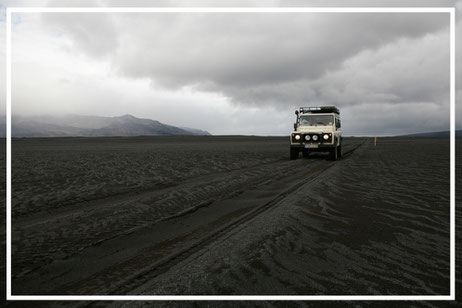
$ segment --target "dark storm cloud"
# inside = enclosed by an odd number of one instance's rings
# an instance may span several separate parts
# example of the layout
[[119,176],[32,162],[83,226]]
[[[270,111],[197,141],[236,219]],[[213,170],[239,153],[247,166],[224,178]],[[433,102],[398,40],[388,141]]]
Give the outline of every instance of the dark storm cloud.
[[[153,88],[174,91],[186,88],[201,92],[218,93],[238,107],[274,108],[284,113],[300,105],[334,104],[340,107],[352,133],[367,131],[368,124],[387,131],[419,131],[413,126],[417,123],[423,125],[432,124],[435,129],[448,124],[449,90],[449,16],[445,13],[351,13],[224,14],[152,13],[116,14],[57,14],[51,17],[43,15],[43,20],[49,29],[58,30],[63,37],[72,41],[72,52],[107,61],[113,71],[123,78],[150,80]],[[416,109],[428,111],[413,114],[414,119],[405,121],[397,111],[404,110],[411,112]],[[377,115],[372,124],[367,117],[358,121],[358,105],[366,115],[370,111]],[[441,5],[441,2],[429,1],[429,5]],[[429,112],[440,113],[431,117]],[[283,2],[288,5],[295,2]]]
[[[135,78],[150,78],[155,86],[166,87],[173,89],[191,85],[199,90],[222,93],[238,104],[299,104],[308,100],[324,101],[332,93],[340,90],[322,82],[330,72],[342,71],[345,61],[363,52],[372,51],[386,45],[394,44],[400,40],[418,38],[448,26],[447,14],[319,14],[214,14],[73,14],[46,16],[46,22],[70,35],[79,51],[94,56],[110,55],[120,74]],[[397,97],[408,88],[406,79],[403,86],[390,87],[381,97]],[[415,62],[411,57],[401,63],[401,70],[413,70]],[[408,100],[420,100],[423,92],[413,92],[414,98]],[[368,66],[354,68],[352,77]],[[395,51],[392,57],[400,57],[400,50]],[[344,76],[347,82],[350,76]]]
[[140,48],[121,48],[118,59],[123,73],[138,77],[151,77],[154,81],[167,85],[179,86],[195,84],[212,86],[216,85],[218,89],[222,86],[251,87],[265,85],[282,84],[292,81],[317,78],[327,71],[335,69],[347,58],[365,49],[372,49],[401,37],[411,37],[420,36],[447,25],[445,16],[407,14],[403,15],[375,14],[243,14],[181,15],[162,17],[162,21],[152,16],[135,22],[136,26],[144,30],[126,37],[125,44]]

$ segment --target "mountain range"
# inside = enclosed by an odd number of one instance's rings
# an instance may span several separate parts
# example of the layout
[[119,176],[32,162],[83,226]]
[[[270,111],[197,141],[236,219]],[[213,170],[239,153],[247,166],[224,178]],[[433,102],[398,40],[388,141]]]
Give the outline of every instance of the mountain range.
[[[420,137],[448,137],[450,136],[450,132],[448,131],[441,131],[437,132],[432,132],[420,133],[403,135],[403,136]],[[462,136],[462,130],[456,130],[455,132],[455,136]]]
[[[109,136],[157,136],[180,135],[212,135],[208,132],[203,130],[185,127],[178,127],[165,124],[155,120],[138,118],[128,114],[122,116],[114,117],[87,116],[79,115],[51,116],[35,116],[31,117],[15,116],[12,119],[12,137],[70,137],[79,136],[86,137]],[[6,136],[4,123],[1,124],[0,136]]]

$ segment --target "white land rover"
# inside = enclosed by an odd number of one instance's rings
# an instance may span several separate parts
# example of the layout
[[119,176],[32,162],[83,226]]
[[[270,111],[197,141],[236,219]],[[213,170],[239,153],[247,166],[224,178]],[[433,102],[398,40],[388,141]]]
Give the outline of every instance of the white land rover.
[[311,152],[329,152],[331,160],[336,160],[342,156],[342,137],[340,117],[340,112],[335,106],[323,106],[321,107],[301,107],[295,111],[296,117],[296,121],[294,125],[294,130],[290,136],[290,158],[293,160],[298,158],[300,152],[302,152],[304,157],[308,157]]

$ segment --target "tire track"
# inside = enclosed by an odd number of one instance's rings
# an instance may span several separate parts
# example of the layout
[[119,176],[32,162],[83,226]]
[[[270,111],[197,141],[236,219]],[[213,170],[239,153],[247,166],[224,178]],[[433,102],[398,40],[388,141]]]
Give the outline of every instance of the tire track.
[[[298,175],[298,180],[288,188],[281,192],[275,197],[262,205],[247,211],[226,217],[216,222],[211,226],[206,226],[206,230],[200,238],[194,240],[182,238],[173,240],[151,247],[150,251],[144,251],[143,255],[135,257],[124,264],[119,264],[111,268],[106,269],[104,273],[100,273],[87,280],[80,282],[80,285],[69,285],[60,291],[72,291],[72,294],[91,294],[97,290],[101,294],[102,288],[106,286],[108,281],[114,281],[115,277],[123,277],[125,278],[107,288],[103,292],[103,294],[127,294],[132,290],[149,280],[153,279],[176,264],[186,259],[194,253],[202,249],[211,243],[218,240],[229,233],[236,228],[250,221],[259,215],[275,206],[287,196],[301,187],[315,180],[328,169],[336,165],[336,161],[322,164],[326,162],[319,161],[319,163],[308,171]],[[344,153],[345,159],[364,143],[362,143]],[[140,270],[140,264],[150,264]],[[58,290],[55,290],[55,294],[62,294]]]
[[[168,187],[160,191],[121,201],[118,205],[110,204],[69,215],[67,219],[48,220],[47,222],[31,224],[29,229],[16,230],[12,233],[27,240],[16,245],[13,260],[13,278],[15,289],[29,294],[27,287],[34,283],[34,278],[56,262],[65,262],[81,255],[87,250],[118,238],[129,236],[159,223],[183,218],[216,202],[238,197],[246,190],[252,191],[278,181],[285,181],[289,172],[293,173],[294,166],[301,178],[306,174],[301,167],[306,167],[308,161],[313,162],[309,165],[311,172],[317,165],[324,164],[325,160],[301,160],[295,162],[287,160],[277,160],[271,163],[266,163],[241,170],[211,174],[192,179],[174,187]],[[210,231],[218,230],[214,233],[226,232],[242,222],[233,220],[254,217],[260,213],[245,211],[232,213],[218,225],[210,226],[193,234],[194,238],[184,239],[189,243],[186,250],[178,252],[179,256],[208,240]],[[145,264],[150,263],[148,259],[131,260],[134,272]],[[158,266],[176,257],[167,255]],[[67,292],[72,292],[78,289],[66,287]],[[82,290],[90,285],[83,281]],[[350,145],[356,146],[350,153],[361,145]],[[94,282],[90,287],[99,284]],[[276,198],[284,198],[283,194]],[[333,166],[333,161],[327,166]],[[34,274],[37,269],[40,273]],[[143,271],[136,272],[142,275]]]
[[[232,197],[247,188],[259,186],[268,177],[271,169],[273,178],[283,177],[288,169],[290,162],[280,161],[268,168],[267,163],[244,170],[237,170],[232,172],[215,174],[193,179],[184,183],[158,191],[145,193],[139,196],[124,198],[118,202],[97,204],[82,211],[78,210],[56,218],[22,226],[14,221],[13,226],[14,258],[13,269],[14,277],[22,277],[46,264],[50,263],[57,259],[69,258],[87,248],[119,236],[131,233],[166,219],[194,211],[215,201]],[[82,234],[88,235],[82,239]]]

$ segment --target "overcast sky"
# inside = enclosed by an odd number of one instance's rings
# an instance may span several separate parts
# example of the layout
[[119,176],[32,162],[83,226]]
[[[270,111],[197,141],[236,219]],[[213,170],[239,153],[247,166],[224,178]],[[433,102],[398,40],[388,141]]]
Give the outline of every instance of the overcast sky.
[[[294,110],[300,106],[337,105],[341,111],[344,133],[348,135],[391,135],[449,129],[449,15],[444,13],[368,13],[364,14],[350,13],[244,14],[134,13],[28,13],[13,15],[12,52],[12,97],[13,115],[74,114],[117,116],[129,113],[138,117],[155,119],[168,124],[204,129],[214,134],[287,135],[293,127]],[[153,1],[104,1],[82,2],[23,1],[18,5],[62,6],[66,4],[88,6],[129,5],[149,6]],[[301,4],[295,1],[256,1],[249,3],[265,6]],[[158,5],[191,6],[192,2],[162,1]],[[419,5],[447,6],[449,1],[426,1]],[[393,1],[374,1],[374,5],[397,4]],[[457,127],[461,128],[462,113],[457,111]],[[5,34],[4,17],[0,17],[1,31]],[[460,101],[462,91],[459,85],[456,98]],[[456,30],[461,33],[462,27],[459,21]],[[4,6],[13,6],[12,2],[4,2]],[[211,7],[209,2],[196,2]],[[457,15],[462,8],[459,0]],[[358,5],[372,4],[356,1]],[[456,78],[462,79],[459,69]],[[4,56],[4,39],[1,43]]]

